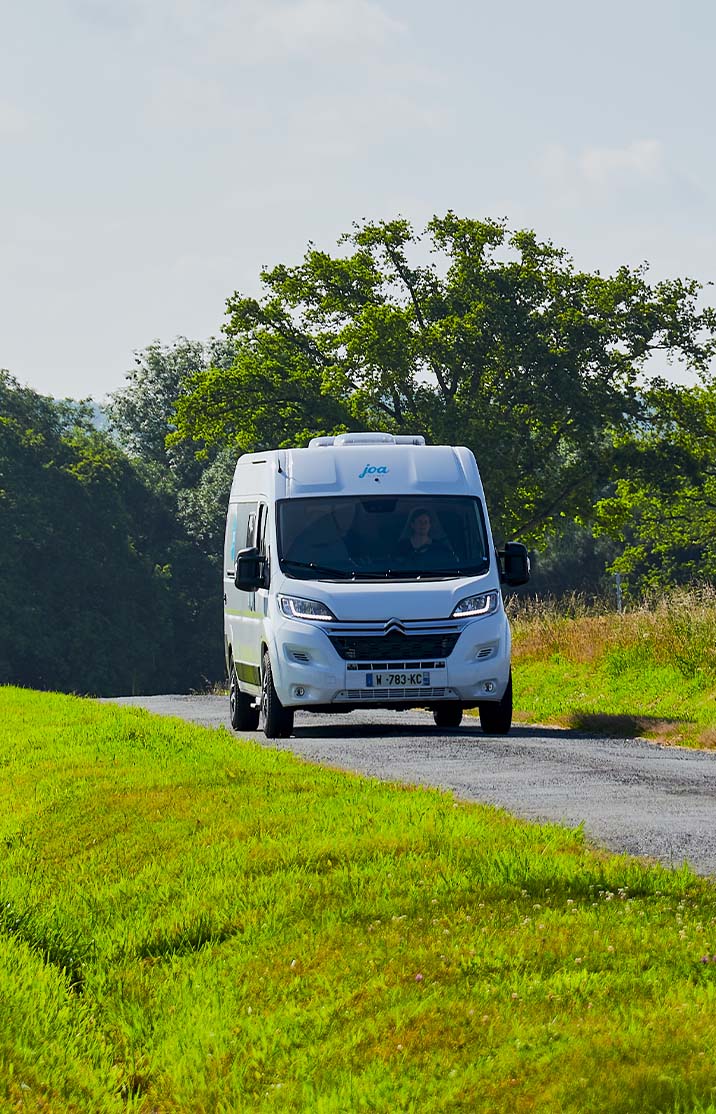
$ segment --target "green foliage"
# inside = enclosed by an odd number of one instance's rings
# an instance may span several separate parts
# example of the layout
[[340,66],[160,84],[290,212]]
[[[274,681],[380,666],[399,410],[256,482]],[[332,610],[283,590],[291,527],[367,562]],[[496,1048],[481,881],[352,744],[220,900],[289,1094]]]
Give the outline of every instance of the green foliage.
[[191,537],[201,548],[213,565],[218,565],[223,551],[224,533],[228,501],[237,458],[236,450],[229,445],[218,450],[212,461],[204,467],[200,477],[193,486],[180,489],[177,494],[177,509],[182,522]]
[[574,520],[560,518],[553,532],[545,537],[538,551],[531,553],[531,574],[529,583],[514,593],[520,597],[530,596],[564,599],[575,593],[587,599],[596,601],[614,593],[613,579],[607,574],[607,567],[619,553],[616,543],[605,535],[595,537],[592,529]]
[[104,408],[111,430],[131,456],[148,464],[172,469],[179,482],[190,482],[196,478],[197,470],[192,447],[186,445],[168,452],[165,438],[174,430],[174,412],[177,399],[187,391],[189,382],[198,373],[210,367],[230,367],[234,357],[234,347],[229,341],[213,339],[206,344],[179,338],[169,346],[156,341],[135,355],[135,367],[127,373],[125,386],[112,394]]
[[147,486],[164,498],[196,546],[198,566],[208,563],[219,573],[226,509],[237,453],[232,446],[206,448],[190,440],[175,441],[171,436],[175,428],[175,408],[177,401],[189,392],[191,383],[198,374],[213,369],[212,374],[229,374],[237,349],[232,341],[213,338],[204,344],[179,338],[171,344],[155,343],[136,355],[136,367],[128,374],[125,386],[111,396],[106,408],[110,430],[129,454]]
[[421,238],[405,220],[359,224],[343,239],[344,255],[334,257],[310,245],[301,265],[279,265],[262,273],[263,298],[230,297],[226,330],[238,349],[233,367],[200,372],[178,400],[177,432],[169,438],[174,445],[185,439],[247,450],[302,443],[311,435],[364,427],[425,434],[433,442],[464,443],[476,451],[489,493],[498,535],[537,539],[561,517],[587,513],[609,472],[614,449],[612,433],[642,414],[639,379],[655,351],[679,357],[695,370],[705,370],[713,350],[716,312],[697,310],[698,283],[675,280],[649,285],[644,268],[622,268],[611,278],[577,271],[565,252],[525,231],[510,234],[501,222],[462,219],[451,213],[431,221]]
[[4,373],[0,375],[0,682],[107,695],[188,688],[224,674],[219,652],[210,653],[220,626],[220,607],[210,564],[200,561],[165,498],[149,489],[125,455],[106,434],[93,430],[84,408],[38,396]]
[[671,585],[716,578],[716,386],[686,388],[659,386],[648,393],[648,421],[632,428],[618,443],[618,470],[612,494],[598,503],[596,510],[597,529],[621,543],[622,553],[613,563],[613,569],[625,574],[625,587],[634,596],[647,589],[662,589]]

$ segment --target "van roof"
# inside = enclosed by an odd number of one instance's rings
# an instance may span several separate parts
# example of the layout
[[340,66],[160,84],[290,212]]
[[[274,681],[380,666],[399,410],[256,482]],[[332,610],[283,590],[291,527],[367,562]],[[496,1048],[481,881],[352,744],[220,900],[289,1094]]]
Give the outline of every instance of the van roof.
[[232,487],[232,498],[260,490],[276,499],[324,495],[339,495],[454,494],[472,494],[483,496],[482,485],[474,456],[467,448],[450,446],[426,446],[423,438],[399,440],[390,434],[349,435],[341,441],[337,438],[317,438],[306,448],[273,450],[265,453],[243,455],[238,461]]

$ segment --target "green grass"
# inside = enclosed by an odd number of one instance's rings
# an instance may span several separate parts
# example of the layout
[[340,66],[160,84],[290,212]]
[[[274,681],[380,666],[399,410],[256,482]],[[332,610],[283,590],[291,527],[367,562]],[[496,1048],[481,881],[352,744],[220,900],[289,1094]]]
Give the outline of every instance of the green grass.
[[579,729],[645,736],[665,742],[704,747],[716,747],[716,602],[712,592],[675,593],[655,606],[645,606],[623,614],[561,614],[552,606],[525,607],[513,620],[516,721],[560,724]]
[[0,1110],[52,1112],[366,1111],[716,1112],[716,891],[709,881],[589,850],[579,831],[521,823],[494,809],[457,803],[449,794],[384,784],[310,766],[285,754],[206,729],[89,701],[4,688],[0,701]]

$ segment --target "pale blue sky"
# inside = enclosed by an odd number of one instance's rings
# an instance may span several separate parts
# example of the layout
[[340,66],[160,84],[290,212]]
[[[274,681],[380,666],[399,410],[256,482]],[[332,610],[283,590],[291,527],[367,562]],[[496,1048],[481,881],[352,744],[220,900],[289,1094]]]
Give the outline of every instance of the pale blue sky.
[[235,290],[257,292],[260,265],[298,261],[309,239],[330,250],[355,218],[406,215],[419,225],[449,208],[473,217],[499,216],[568,248],[580,268],[608,270],[649,260],[654,278],[687,274],[705,282],[716,278],[716,156],[713,139],[716,7],[711,0],[604,0],[599,4],[515,0],[502,8],[477,0],[82,0],[0,0],[0,365],[37,390],[57,395],[101,397],[120,386],[136,349],[181,335],[203,340],[221,329],[225,299]]

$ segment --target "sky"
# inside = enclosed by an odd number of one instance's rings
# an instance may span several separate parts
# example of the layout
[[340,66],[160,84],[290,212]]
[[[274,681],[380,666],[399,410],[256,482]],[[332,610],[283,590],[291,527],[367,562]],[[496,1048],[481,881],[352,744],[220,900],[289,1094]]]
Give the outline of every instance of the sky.
[[[420,229],[434,213],[506,218],[510,228],[528,228],[568,250],[579,269],[609,271],[648,260],[652,279],[691,276],[706,284],[716,278],[716,146],[714,142],[716,7],[711,0],[601,0],[601,4],[523,0],[501,5],[473,0],[27,0],[0,0],[0,365],[33,389],[53,396],[101,399],[121,386],[137,352],[156,340],[170,344],[178,335],[201,341],[221,332],[227,296],[259,293],[261,267],[299,261],[310,241],[330,252],[355,219],[406,216]],[[706,287],[705,300],[716,304],[716,292]]]

